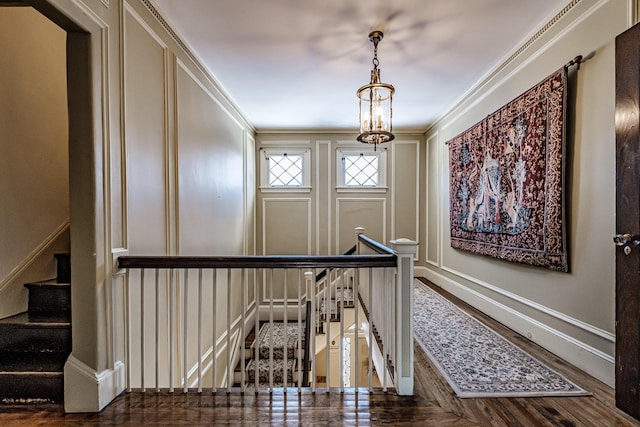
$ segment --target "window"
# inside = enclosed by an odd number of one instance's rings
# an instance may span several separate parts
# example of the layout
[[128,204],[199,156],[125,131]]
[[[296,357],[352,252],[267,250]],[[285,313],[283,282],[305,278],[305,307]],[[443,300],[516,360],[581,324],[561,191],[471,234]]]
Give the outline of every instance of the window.
[[289,155],[285,153],[281,155],[272,155],[268,157],[269,186],[298,187],[302,185],[303,175],[303,155]]
[[307,149],[278,149],[270,148],[268,149],[261,149],[260,164],[261,162],[261,182],[260,189],[268,191],[270,190],[275,191],[281,190],[292,191],[290,190],[306,191],[310,191],[310,151]]
[[375,151],[371,150],[343,149],[337,149],[337,186],[339,191],[371,189],[382,191],[386,190],[386,149]]
[[343,157],[344,165],[344,184],[347,186],[378,186],[379,176],[378,156],[361,154],[359,155],[346,155]]

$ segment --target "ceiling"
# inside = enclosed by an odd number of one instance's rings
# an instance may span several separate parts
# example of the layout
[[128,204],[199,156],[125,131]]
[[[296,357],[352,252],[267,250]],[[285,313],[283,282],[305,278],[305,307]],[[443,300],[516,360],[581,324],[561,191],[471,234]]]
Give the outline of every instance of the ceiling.
[[374,48],[367,36],[372,29],[380,29],[385,33],[378,50],[382,82],[394,84],[396,90],[393,101],[394,131],[422,131],[454,105],[479,80],[517,48],[567,4],[567,0],[252,0],[152,0],[153,4],[212,74],[249,122],[259,131],[294,130],[356,130],[358,126],[358,102],[355,90],[369,82]]

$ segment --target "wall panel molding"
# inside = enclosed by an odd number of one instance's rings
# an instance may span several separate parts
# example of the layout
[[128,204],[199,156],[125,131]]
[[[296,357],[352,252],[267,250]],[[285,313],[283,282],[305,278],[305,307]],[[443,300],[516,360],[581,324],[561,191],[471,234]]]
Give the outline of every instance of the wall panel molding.
[[586,323],[560,312],[508,291],[507,291],[454,269],[443,265],[441,269],[458,277],[509,299],[513,301],[533,309],[567,324],[571,325],[591,334],[603,339],[611,343],[615,343],[615,334],[606,331]]
[[[426,158],[425,190],[425,198],[427,205],[425,216],[424,244],[426,257],[426,262],[436,267],[440,267],[441,241],[441,218],[443,213],[440,208],[441,204],[438,196],[438,192],[433,190],[441,189],[440,180],[442,175],[440,170],[439,145],[438,133],[437,132],[427,138],[425,154]],[[435,208],[436,214],[434,219],[430,216],[428,207],[435,203]],[[429,241],[435,241],[436,250],[434,255],[429,249]],[[435,221],[435,228],[433,237],[429,230],[431,221]],[[436,157],[432,159],[432,150],[435,150]]]
[[[420,214],[420,192],[421,188],[420,183],[420,140],[395,140],[391,148],[391,192],[390,196],[391,206],[391,232],[390,239],[404,238],[408,238],[419,242],[419,238],[420,230],[419,226]],[[409,167],[409,165],[399,165],[397,159],[397,154],[398,146],[413,146],[415,163],[414,165],[415,181],[413,184],[414,188],[415,211],[413,215],[415,221],[414,230],[414,235],[410,236],[398,236],[396,232],[396,220],[398,207],[396,202],[398,191],[397,181],[398,175],[402,171],[404,167]],[[420,248],[420,244],[418,244],[414,258],[415,263],[419,261]]]
[[640,21],[640,0],[628,0],[628,27],[631,27]]
[[[243,209],[245,218],[245,228],[244,232],[245,236],[243,253],[246,255],[255,255],[256,251],[256,211],[255,206],[257,199],[257,191],[256,182],[257,174],[255,149],[256,145],[255,139],[244,130],[244,147],[243,151],[244,161],[244,182],[245,188],[244,201],[244,205]],[[248,189],[252,189],[252,195],[248,194]],[[253,176],[249,171],[253,170]]]
[[271,205],[287,203],[302,203],[306,205],[307,211],[307,219],[306,230],[307,228],[306,240],[307,254],[312,254],[312,231],[313,231],[311,214],[312,214],[312,198],[262,198],[262,216],[261,220],[262,226],[262,254],[267,254],[267,244],[268,244],[266,231],[267,231],[268,204],[273,204]]
[[[332,156],[330,140],[317,140],[315,150],[315,162],[315,179],[313,187],[315,189],[316,231],[316,255],[321,255],[320,244],[321,239],[326,239],[326,247],[331,249],[331,235],[330,231],[332,222],[331,207],[331,198],[333,186],[332,181],[333,174],[331,170],[331,162]],[[320,159],[321,146],[324,150],[326,147],[327,157],[323,159],[329,166],[329,170],[326,171],[327,179],[325,183],[326,187],[323,188],[321,181],[321,174]],[[326,236],[321,236],[320,227],[321,209],[323,206],[320,199],[326,199],[326,203],[324,207],[326,209],[327,221],[327,232]]]
[[[129,248],[130,244],[129,227],[130,187],[130,183],[128,179],[131,175],[129,171],[130,165],[129,145],[127,134],[127,101],[129,97],[126,85],[127,63],[127,37],[126,22],[130,18],[139,25],[160,48],[163,56],[163,107],[164,121],[162,125],[164,129],[163,136],[163,149],[165,153],[169,153],[170,136],[167,130],[169,100],[168,96],[170,83],[168,78],[169,56],[168,48],[162,39],[130,5],[125,0],[122,10],[122,19],[120,43],[121,55],[121,83],[120,87],[121,113],[120,121],[121,125],[122,178],[123,208],[123,217],[122,221],[125,247]],[[169,196],[171,187],[169,181],[171,169],[165,154],[164,175],[164,189],[165,199],[164,204],[165,226],[165,254],[171,254],[171,248],[172,236],[170,200]]]
[[[244,129],[242,124],[228,109],[219,99],[207,86],[201,79],[196,76],[182,60],[176,57],[176,61],[178,68],[191,78],[194,83],[201,88],[201,89],[212,101],[218,105],[223,112],[237,125],[239,129]],[[177,75],[176,78],[177,81]]]
[[[217,96],[227,104],[225,110],[231,108],[234,114],[244,122],[242,125],[254,133],[255,130],[248,119],[242,114],[241,110],[231,98],[226,94],[217,78],[213,76],[186,44],[150,0],[139,0],[159,24],[176,44],[178,48],[205,78],[217,94]],[[123,0],[126,2],[130,0]]]
[[[380,204],[379,208],[382,216],[382,222],[379,226],[379,228],[382,232],[381,243],[386,244],[387,236],[387,198],[341,198],[339,197],[335,199],[336,201],[336,208],[335,247],[335,253],[340,254],[340,249],[339,245],[340,241],[340,226],[342,219],[342,213],[341,209],[344,205],[352,203],[362,206],[367,203],[374,204]],[[354,243],[356,242],[355,231],[351,230],[351,236]],[[366,232],[371,233],[371,230],[366,230],[365,226],[365,234],[372,236]],[[360,224],[355,226],[360,226],[364,224]]]

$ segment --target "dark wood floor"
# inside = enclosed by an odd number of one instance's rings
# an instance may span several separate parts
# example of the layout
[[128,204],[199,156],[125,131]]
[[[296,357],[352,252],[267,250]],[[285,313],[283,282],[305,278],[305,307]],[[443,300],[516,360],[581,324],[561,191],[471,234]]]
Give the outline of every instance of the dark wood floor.
[[587,397],[458,399],[419,346],[415,346],[415,396],[408,398],[380,392],[316,393],[305,393],[299,396],[296,392],[255,394],[251,393],[184,394],[131,393],[120,396],[99,414],[64,414],[62,406],[51,405],[29,406],[0,406],[0,426],[25,426],[48,425],[76,426],[151,425],[249,425],[253,426],[272,425],[363,425],[462,426],[640,426],[637,422],[616,409],[612,389],[452,297],[446,295],[464,309],[593,394]]

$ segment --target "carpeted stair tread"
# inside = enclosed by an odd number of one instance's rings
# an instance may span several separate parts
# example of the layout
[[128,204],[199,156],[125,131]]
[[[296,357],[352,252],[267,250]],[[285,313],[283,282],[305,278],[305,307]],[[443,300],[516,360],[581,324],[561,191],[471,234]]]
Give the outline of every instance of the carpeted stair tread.
[[[259,382],[269,384],[269,373],[271,364],[269,359],[260,359],[258,362],[258,376]],[[273,359],[273,382],[283,384],[283,377],[284,359]],[[253,384],[255,381],[256,364],[254,359],[251,359],[247,365],[246,370],[246,376],[249,384]],[[288,385],[293,383],[293,373],[295,372],[296,360],[292,360],[288,359],[286,365]]]
[[64,399],[64,365],[71,351],[71,320],[70,255],[66,254],[55,254],[57,262],[57,278],[23,284],[28,291],[28,308],[27,312],[17,314],[0,320],[0,404],[61,403]]
[[[354,308],[353,290],[349,288],[345,288],[343,289],[337,289],[335,298],[331,298],[330,303],[330,313],[332,319],[337,319],[339,314],[339,308],[342,303],[345,308]],[[324,320],[327,311],[326,306],[326,299],[321,299],[319,311]]]
[[58,328],[71,327],[70,318],[67,314],[47,315],[43,315],[26,312],[23,312],[0,320],[0,325],[4,325],[12,327],[37,328]]
[[0,373],[5,372],[62,372],[68,356],[67,352],[30,352],[27,358],[24,352],[14,352],[9,351],[0,353]]
[[0,403],[10,404],[17,403],[62,403],[64,396],[64,385],[63,372],[0,372]]
[[[287,347],[287,358],[291,359],[295,357],[295,350],[297,347],[299,339],[301,340],[304,347],[304,322],[301,323],[300,338],[298,331],[298,322],[287,323],[286,330],[284,323],[278,322],[274,322],[273,324],[265,323],[260,327],[260,331],[258,335],[259,345],[259,350],[260,358],[268,359],[270,356],[271,346],[270,342],[273,337],[273,359],[284,359],[284,348]],[[255,350],[256,340],[251,345],[252,350]]]
[[28,290],[29,294],[28,305],[28,312],[32,314],[39,314],[49,316],[70,316],[71,306],[71,288],[69,283],[58,283],[55,279],[45,281],[32,283],[28,283],[24,285]]

